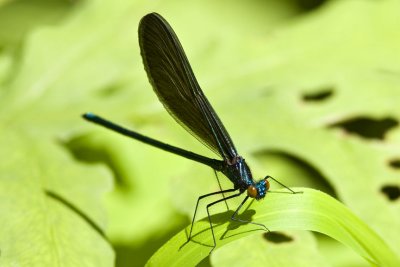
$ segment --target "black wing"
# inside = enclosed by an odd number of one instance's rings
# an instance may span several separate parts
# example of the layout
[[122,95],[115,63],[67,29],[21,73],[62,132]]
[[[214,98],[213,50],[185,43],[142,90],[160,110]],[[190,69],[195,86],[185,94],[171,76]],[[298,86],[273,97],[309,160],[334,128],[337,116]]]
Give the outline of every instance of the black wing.
[[152,13],[143,17],[139,26],[139,42],[144,65],[146,71],[150,82],[159,99],[170,114],[177,122],[189,132],[213,151],[225,159],[232,159],[238,155],[231,139],[225,128],[199,86],[183,49],[176,35],[171,27],[165,19],[160,15],[156,13]]

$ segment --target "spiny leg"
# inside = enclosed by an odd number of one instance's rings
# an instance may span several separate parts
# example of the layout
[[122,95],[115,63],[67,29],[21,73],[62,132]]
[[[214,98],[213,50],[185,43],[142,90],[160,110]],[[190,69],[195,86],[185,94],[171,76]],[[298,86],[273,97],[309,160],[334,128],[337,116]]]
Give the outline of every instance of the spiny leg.
[[244,200],[242,202],[238,207],[234,213],[231,217],[231,220],[243,223],[249,223],[260,226],[265,228],[265,230],[269,232],[270,230],[263,224],[249,221],[241,219],[236,217],[237,216],[239,211],[242,207],[249,197],[250,196],[246,196]]
[[[226,189],[228,190],[224,190],[216,192],[209,193],[201,196],[197,199],[197,201],[194,214],[192,220],[190,231],[188,238],[188,242],[191,239],[193,227],[197,211],[200,200],[206,197],[208,197],[214,195],[227,193],[237,191],[237,189]],[[221,199],[224,200],[225,200],[225,198]],[[228,196],[227,200],[229,198]]]
[[294,191],[288,187],[277,180],[271,176],[267,175],[264,179],[271,179],[277,183],[291,192],[292,194],[303,193],[302,191],[297,192],[295,191]]
[[213,202],[208,204],[206,208],[207,208],[207,212],[209,221],[212,234],[214,245],[210,252],[210,254],[211,254],[213,250],[214,250],[216,246],[216,242],[214,233],[212,224],[211,217],[209,212],[209,208],[214,205],[220,202],[225,201],[229,199],[237,197],[241,195],[243,193],[241,192],[238,193],[219,200]]
[[[223,191],[219,178],[217,174],[217,172],[215,169],[214,172],[220,189],[221,191],[221,192]],[[227,203],[227,201],[225,201],[226,207],[227,207],[227,211],[229,211],[229,207]],[[223,193],[222,193],[222,197],[225,198],[225,194]]]

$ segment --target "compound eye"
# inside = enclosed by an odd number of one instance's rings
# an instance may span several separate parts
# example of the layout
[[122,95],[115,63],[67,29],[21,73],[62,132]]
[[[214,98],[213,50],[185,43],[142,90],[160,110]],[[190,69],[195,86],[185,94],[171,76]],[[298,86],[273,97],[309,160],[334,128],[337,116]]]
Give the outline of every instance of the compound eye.
[[264,179],[265,183],[266,192],[267,191],[270,189],[270,184],[268,180],[269,179]]
[[256,198],[258,193],[256,187],[252,186],[249,186],[247,189],[248,196],[252,198]]

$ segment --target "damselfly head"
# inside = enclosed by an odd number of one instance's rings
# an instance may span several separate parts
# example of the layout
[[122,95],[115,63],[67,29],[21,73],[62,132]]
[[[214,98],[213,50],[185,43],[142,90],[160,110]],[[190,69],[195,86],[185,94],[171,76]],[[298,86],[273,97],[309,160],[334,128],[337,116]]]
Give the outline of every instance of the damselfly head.
[[270,182],[269,184],[268,178],[265,178],[261,180],[252,185],[250,185],[247,189],[247,193],[249,197],[254,198],[258,200],[263,199],[265,196],[270,187]]

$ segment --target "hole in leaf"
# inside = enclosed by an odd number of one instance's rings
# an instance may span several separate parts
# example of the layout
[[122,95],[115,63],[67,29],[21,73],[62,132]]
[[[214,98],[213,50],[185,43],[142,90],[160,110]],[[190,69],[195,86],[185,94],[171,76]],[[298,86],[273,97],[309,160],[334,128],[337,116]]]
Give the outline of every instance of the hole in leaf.
[[332,88],[325,88],[327,89],[323,89],[317,92],[309,93],[304,93],[302,99],[307,102],[311,102],[322,101],[327,99],[332,96],[334,91],[333,90]]
[[297,0],[297,2],[300,7],[301,8],[306,11],[312,11],[312,10],[317,8],[324,4],[327,1],[323,0]]
[[70,153],[76,160],[87,163],[93,164],[98,163],[102,163],[108,166],[112,172],[115,179],[116,185],[121,192],[126,191],[130,191],[133,187],[124,177],[120,172],[118,167],[115,162],[107,151],[107,148],[95,145],[91,145],[89,140],[87,141],[88,136],[82,135],[83,136],[78,136],[66,141],[60,142]]
[[277,231],[273,232],[268,232],[263,234],[264,238],[268,241],[272,243],[278,244],[283,243],[285,243],[293,241],[293,239],[292,237],[280,232],[276,232]]
[[381,192],[391,201],[393,201],[397,200],[400,196],[400,187],[396,185],[386,185],[381,188]]
[[400,159],[394,159],[389,161],[389,165],[393,168],[398,169],[400,169]]
[[391,129],[399,125],[398,121],[390,117],[381,119],[381,120],[377,119],[373,119],[364,117],[357,117],[351,119],[329,125],[329,127],[334,128],[340,128],[344,129],[347,133],[353,134],[369,139],[379,139],[383,140],[386,133]]

